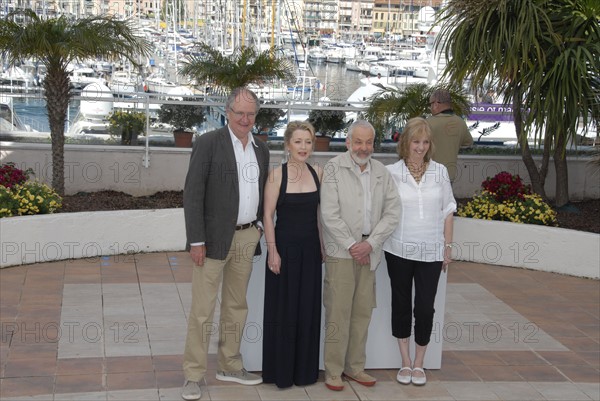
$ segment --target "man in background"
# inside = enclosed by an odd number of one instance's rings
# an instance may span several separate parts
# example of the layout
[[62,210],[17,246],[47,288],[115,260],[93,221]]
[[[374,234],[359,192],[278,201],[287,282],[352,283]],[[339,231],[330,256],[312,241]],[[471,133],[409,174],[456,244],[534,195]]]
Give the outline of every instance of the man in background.
[[433,160],[444,165],[448,170],[450,180],[454,181],[457,175],[457,160],[460,147],[469,147],[473,145],[473,140],[465,121],[454,113],[452,106],[452,101],[450,92],[445,89],[438,89],[432,93],[429,100],[432,116],[426,119],[431,128],[433,141],[434,145]]

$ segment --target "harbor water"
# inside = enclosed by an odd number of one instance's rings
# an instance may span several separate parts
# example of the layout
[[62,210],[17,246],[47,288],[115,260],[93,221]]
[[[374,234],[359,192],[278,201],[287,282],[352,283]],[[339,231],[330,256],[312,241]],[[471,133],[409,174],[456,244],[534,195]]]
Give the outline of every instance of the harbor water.
[[[313,94],[313,100],[317,100],[323,97],[327,97],[333,102],[344,102],[361,84],[360,79],[365,77],[361,73],[354,71],[348,71],[342,64],[322,63],[317,64],[309,64],[305,75],[315,77],[315,90]],[[25,124],[30,125],[32,129],[41,132],[48,132],[49,130],[46,107],[46,103],[42,95],[32,97],[13,97],[13,105],[15,112]],[[67,125],[75,119],[79,109],[79,100],[73,100],[70,105],[67,120]]]
[[361,72],[347,70],[342,64],[325,63],[313,64],[309,63],[308,68],[307,75],[311,74],[317,78],[318,86],[315,98],[327,97],[333,101],[345,101],[361,84],[360,78],[366,78]]
[[[41,95],[33,98],[25,98],[13,97],[13,106],[15,113],[21,120],[25,124],[30,126],[34,130],[41,132],[49,132],[50,130],[47,115],[46,102]],[[79,108],[79,100],[72,100],[67,115],[67,125],[76,118]]]

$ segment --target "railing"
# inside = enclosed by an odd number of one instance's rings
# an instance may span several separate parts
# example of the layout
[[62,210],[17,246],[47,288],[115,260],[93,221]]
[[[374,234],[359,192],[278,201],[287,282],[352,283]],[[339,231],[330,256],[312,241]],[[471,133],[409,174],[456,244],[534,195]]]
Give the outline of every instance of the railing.
[[[159,124],[158,117],[158,111],[162,104],[191,105],[207,108],[207,121],[196,129],[199,134],[224,126],[226,121],[225,114],[225,96],[203,95],[180,97],[164,94],[140,92],[129,98],[118,97],[106,99],[102,97],[93,98],[82,96],[74,96],[71,103],[74,107],[70,107],[71,112],[68,117],[65,133],[69,139],[69,143],[82,144],[103,144],[102,135],[86,135],[68,130],[75,124],[77,116],[71,110],[79,109],[82,103],[92,103],[96,105],[104,103],[113,103],[105,109],[133,110],[142,111],[147,115],[148,134],[146,138],[146,146],[172,146],[173,142],[167,125]],[[260,106],[264,108],[277,108],[286,111],[286,116],[281,122],[285,125],[288,121],[297,120],[306,120],[311,110],[341,110],[347,113],[347,120],[355,120],[358,114],[369,106],[366,102],[352,103],[337,101],[333,103],[344,103],[344,106],[331,106],[327,103],[316,102],[313,98],[325,94],[315,89],[310,89],[306,92],[310,100],[295,99],[297,91],[293,88],[291,91],[270,92],[266,90],[256,91],[265,97],[261,100],[269,102]],[[46,103],[41,93],[31,94],[6,94],[14,99],[23,98],[38,100],[38,118],[20,115],[21,120],[39,133],[21,132],[0,132],[0,139],[19,142],[50,142],[50,133],[43,130],[47,117],[46,112],[41,105]],[[95,120],[100,128],[104,124],[106,131],[108,127],[108,121],[100,119],[99,117]],[[110,136],[107,131],[103,137],[110,143]]]

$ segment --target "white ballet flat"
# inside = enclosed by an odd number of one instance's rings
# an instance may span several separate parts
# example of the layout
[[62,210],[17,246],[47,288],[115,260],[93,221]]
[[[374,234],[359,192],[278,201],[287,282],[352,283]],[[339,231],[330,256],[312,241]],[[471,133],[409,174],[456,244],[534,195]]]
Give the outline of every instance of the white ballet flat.
[[[409,367],[402,367],[398,372],[398,373],[396,378],[399,383],[404,384],[406,385],[411,383],[412,375],[412,369]],[[409,372],[407,373],[409,374],[401,374],[405,371]]]
[[421,368],[413,368],[413,372],[418,371],[416,372],[421,372],[423,375],[423,377],[416,377],[413,375],[411,376],[411,380],[412,384],[419,386],[425,385],[427,380],[425,375],[425,371]]

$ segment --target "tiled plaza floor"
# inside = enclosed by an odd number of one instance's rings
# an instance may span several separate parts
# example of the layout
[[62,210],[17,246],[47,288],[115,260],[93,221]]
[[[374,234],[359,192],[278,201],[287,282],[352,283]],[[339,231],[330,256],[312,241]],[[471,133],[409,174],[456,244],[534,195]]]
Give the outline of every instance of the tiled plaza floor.
[[[0,269],[0,400],[178,400],[183,378],[181,363],[190,293],[191,272],[187,253],[145,254],[115,258],[68,261]],[[347,382],[343,392],[331,392],[325,388],[322,377],[316,385],[279,390],[274,385],[244,386],[219,382],[215,379],[215,357],[211,354],[210,367],[203,388],[203,400],[600,400],[600,281],[525,270],[457,262],[449,268],[445,321],[473,329],[472,334],[457,338],[446,332],[441,370],[428,370],[428,383],[425,387],[405,386],[395,382],[396,370],[370,370],[379,380],[371,389]]]

